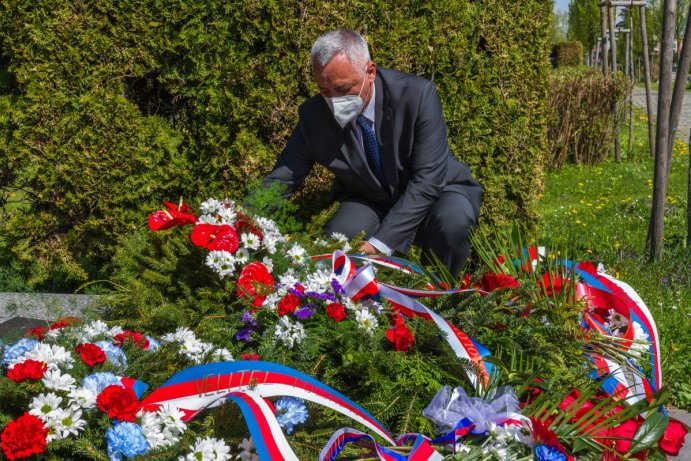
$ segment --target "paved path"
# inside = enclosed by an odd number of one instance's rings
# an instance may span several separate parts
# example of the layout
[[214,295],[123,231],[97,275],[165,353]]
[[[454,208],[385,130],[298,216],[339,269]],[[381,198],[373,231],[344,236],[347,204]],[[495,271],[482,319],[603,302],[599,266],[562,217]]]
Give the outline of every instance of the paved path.
[[[677,128],[677,137],[685,142],[688,141],[691,130],[691,91],[687,91],[684,98],[678,127]],[[645,89],[636,85],[633,91],[633,100],[634,106],[646,110],[646,102]],[[653,113],[656,114],[657,108],[657,100],[658,94],[657,90],[652,90],[653,102]]]

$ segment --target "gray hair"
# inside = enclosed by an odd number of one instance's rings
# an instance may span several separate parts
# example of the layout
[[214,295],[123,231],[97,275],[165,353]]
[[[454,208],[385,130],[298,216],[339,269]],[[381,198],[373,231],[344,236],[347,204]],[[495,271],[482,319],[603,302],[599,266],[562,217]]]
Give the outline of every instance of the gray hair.
[[346,29],[334,29],[320,36],[313,44],[310,55],[312,66],[318,63],[322,67],[327,65],[336,55],[343,55],[348,59],[355,69],[364,69],[367,64],[370,60],[370,56],[367,43],[363,37],[358,33],[354,31]]

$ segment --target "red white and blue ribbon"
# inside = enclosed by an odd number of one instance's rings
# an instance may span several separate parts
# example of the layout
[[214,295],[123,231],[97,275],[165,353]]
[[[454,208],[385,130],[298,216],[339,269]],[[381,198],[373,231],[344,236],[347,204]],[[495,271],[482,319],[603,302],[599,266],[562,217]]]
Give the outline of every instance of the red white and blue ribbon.
[[408,455],[406,455],[392,448],[388,448],[380,445],[368,434],[351,428],[342,428],[334,433],[322,451],[319,456],[319,461],[334,461],[348,443],[365,443],[374,450],[381,461],[440,461],[445,458],[433,448],[427,438],[419,434],[414,434],[414,443]]
[[493,372],[492,364],[482,359],[491,353],[482,345],[474,340],[440,316],[419,302],[413,299],[404,292],[411,290],[395,289],[388,285],[377,283],[373,267],[369,264],[356,268],[350,257],[338,249],[332,256],[333,273],[345,291],[347,297],[357,300],[367,296],[381,296],[402,313],[410,318],[419,317],[433,321],[444,335],[448,343],[459,358],[468,360],[476,366],[478,373],[468,372],[468,376],[475,387],[487,385]]
[[[189,420],[203,409],[219,405],[229,395],[250,390],[264,398],[278,396],[293,396],[325,406],[342,414],[367,427],[392,444],[394,440],[390,434],[378,420],[361,407],[335,390],[315,379],[291,368],[278,364],[259,361],[235,361],[214,363],[195,366],[177,373],[151,394],[141,403],[144,411],[154,411],[165,403],[172,404],[185,413],[184,420]],[[263,437],[271,437],[271,433],[264,433]]]

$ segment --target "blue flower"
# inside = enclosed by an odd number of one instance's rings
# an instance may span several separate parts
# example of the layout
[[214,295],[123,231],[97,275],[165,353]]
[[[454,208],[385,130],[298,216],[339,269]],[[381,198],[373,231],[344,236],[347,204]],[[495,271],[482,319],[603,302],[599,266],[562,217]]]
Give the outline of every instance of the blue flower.
[[82,381],[82,387],[92,390],[96,395],[100,394],[108,385],[118,385],[124,387],[120,380],[117,376],[110,372],[97,372],[85,377]]
[[545,445],[539,445],[535,447],[535,456],[538,461],[567,461],[567,457],[556,448]]
[[242,322],[246,324],[248,324],[253,327],[257,327],[257,322],[250,312],[246,311],[245,311],[242,316]]
[[27,338],[23,338],[14,344],[6,347],[3,356],[2,363],[4,366],[8,366],[14,361],[26,353],[34,349],[34,347],[38,344],[38,340]]
[[308,305],[296,311],[295,314],[296,317],[301,320],[305,320],[310,317],[314,315],[314,310],[310,307],[312,306]]
[[289,434],[293,433],[294,426],[306,422],[308,418],[308,412],[303,400],[299,398],[291,397],[283,397],[275,403],[276,416],[279,426]]
[[253,331],[251,328],[246,328],[236,333],[235,339],[239,341],[250,342]]
[[149,340],[149,346],[148,351],[153,352],[157,351],[161,346],[160,342],[150,336],[146,335],[145,337]]
[[127,368],[128,364],[127,359],[124,353],[120,347],[114,345],[108,341],[97,341],[95,344],[103,350],[107,357],[108,361],[119,367]]
[[129,422],[122,422],[108,429],[106,433],[107,449],[107,453],[111,461],[121,461],[123,456],[130,458],[150,452],[150,447],[145,437],[142,429],[139,425]]

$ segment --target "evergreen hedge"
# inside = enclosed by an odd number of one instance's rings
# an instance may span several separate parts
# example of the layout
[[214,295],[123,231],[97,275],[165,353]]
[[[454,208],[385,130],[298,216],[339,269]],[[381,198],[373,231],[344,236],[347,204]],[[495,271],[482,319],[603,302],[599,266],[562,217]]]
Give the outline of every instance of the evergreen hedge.
[[553,53],[555,58],[554,65],[556,67],[577,67],[583,65],[584,52],[582,43],[578,41],[566,41],[555,44],[553,48]]
[[[250,182],[270,169],[296,120],[298,105],[316,91],[308,67],[310,45],[319,34],[333,27],[349,27],[363,32],[370,41],[373,57],[379,65],[432,78],[440,93],[454,153],[471,167],[486,191],[482,220],[486,229],[534,221],[546,154],[546,98],[551,0],[527,0],[522,2],[454,0],[408,1],[391,0],[345,1],[333,0],[117,0],[0,0],[0,262],[13,265],[35,286],[67,290],[88,279],[106,277],[118,237],[144,225],[146,217],[163,200],[184,196],[191,204],[212,195],[242,198]],[[316,208],[330,177],[318,170],[305,187],[303,201]]]

